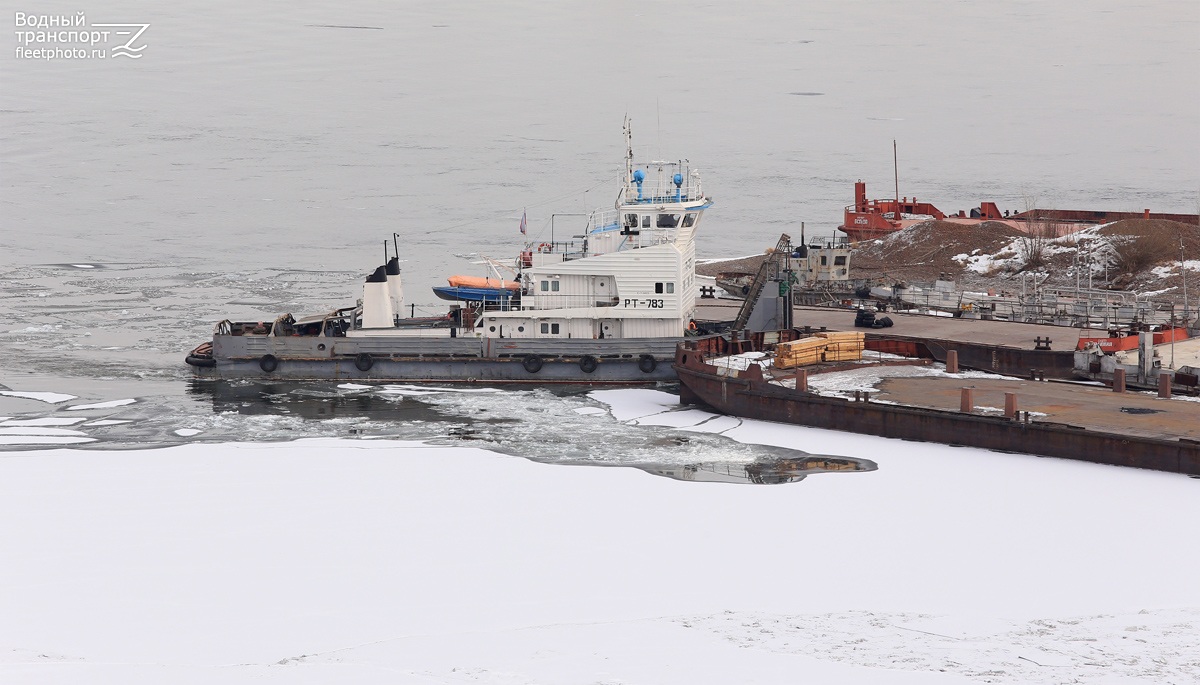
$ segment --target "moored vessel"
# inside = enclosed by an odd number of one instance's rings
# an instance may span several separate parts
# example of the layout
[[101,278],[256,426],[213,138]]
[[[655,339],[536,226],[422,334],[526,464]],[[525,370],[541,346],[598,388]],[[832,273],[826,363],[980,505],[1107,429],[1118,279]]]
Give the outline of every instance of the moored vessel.
[[704,212],[713,203],[702,191],[700,175],[686,160],[634,164],[630,125],[625,121],[626,165],[623,184],[613,208],[592,212],[582,233],[567,241],[528,242],[514,262],[514,281],[456,282],[438,292],[440,297],[458,300],[443,317],[405,317],[398,254],[367,278],[358,304],[300,320],[287,313],[268,323],[221,321],[210,340],[195,348],[186,360],[199,376],[226,378],[350,379],[415,382],[553,383],[639,383],[675,380],[671,364],[676,344],[692,329],[698,289],[695,272],[695,235]]

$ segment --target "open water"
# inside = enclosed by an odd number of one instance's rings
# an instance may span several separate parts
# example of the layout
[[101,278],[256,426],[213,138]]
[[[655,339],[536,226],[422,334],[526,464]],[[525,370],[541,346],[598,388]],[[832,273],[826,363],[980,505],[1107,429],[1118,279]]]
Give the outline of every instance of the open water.
[[[994,199],[1003,210],[1043,207],[1196,212],[1200,206],[1200,4],[1173,2],[965,2],[929,0],[909,3],[409,2],[2,3],[0,12],[0,146],[0,383],[9,391],[75,394],[77,404],[138,400],[89,412],[90,421],[126,421],[81,429],[100,444],[153,446],[188,440],[263,440],[349,434],[441,438],[483,432],[490,441],[531,457],[588,461],[586,448],[538,445],[522,431],[590,412],[598,403],[582,393],[510,390],[503,407],[523,407],[520,423],[483,420],[496,396],[319,386],[280,387],[196,385],[182,359],[222,318],[258,319],[320,311],[354,301],[362,278],[382,260],[382,241],[399,233],[408,300],[433,305],[429,288],[453,273],[480,273],[478,255],[509,258],[520,248],[519,219],[527,211],[532,241],[578,230],[587,211],[613,203],[623,159],[622,120],[631,117],[638,159],[690,159],[715,201],[698,236],[701,257],[733,257],[760,252],[785,232],[831,235],[860,178],[873,198],[894,193],[892,141],[899,147],[900,192],[957,211]],[[88,24],[150,24],[133,43],[141,57],[116,56],[109,40],[106,58],[39,59],[21,50],[56,46],[20,35],[17,15],[74,17],[80,11]],[[679,448],[613,420],[593,426],[590,441],[616,440],[632,463],[670,462]],[[0,414],[26,420],[62,418],[68,405],[4,395]],[[678,457],[685,462],[728,460],[715,446]]]

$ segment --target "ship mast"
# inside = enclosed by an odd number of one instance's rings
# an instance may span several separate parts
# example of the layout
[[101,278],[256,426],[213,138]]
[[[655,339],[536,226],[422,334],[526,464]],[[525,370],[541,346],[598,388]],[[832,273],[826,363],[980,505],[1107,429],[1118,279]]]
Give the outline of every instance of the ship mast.
[[626,155],[626,175],[625,182],[628,183],[632,177],[633,169],[632,132],[631,134],[631,121],[627,115],[624,123],[623,132],[627,148]]

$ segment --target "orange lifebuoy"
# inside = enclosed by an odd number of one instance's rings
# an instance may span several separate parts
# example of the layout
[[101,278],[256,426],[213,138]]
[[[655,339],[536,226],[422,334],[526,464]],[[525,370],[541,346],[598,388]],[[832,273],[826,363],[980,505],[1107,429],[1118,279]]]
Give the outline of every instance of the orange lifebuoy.
[[552,252],[553,248],[550,243],[541,243],[538,247],[538,251],[542,253],[548,253]]

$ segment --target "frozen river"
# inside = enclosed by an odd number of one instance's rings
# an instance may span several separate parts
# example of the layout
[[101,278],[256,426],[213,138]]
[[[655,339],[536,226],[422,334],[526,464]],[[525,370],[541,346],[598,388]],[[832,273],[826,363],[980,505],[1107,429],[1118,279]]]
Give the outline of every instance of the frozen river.
[[[381,241],[399,233],[408,299],[423,306],[449,274],[474,273],[479,255],[510,258],[521,248],[518,220],[527,211],[531,241],[582,225],[580,214],[612,205],[622,167],[621,121],[630,116],[639,159],[689,159],[715,199],[697,238],[701,258],[738,257],[773,246],[781,232],[831,235],[860,178],[874,197],[893,192],[892,141],[898,141],[900,191],[954,212],[992,199],[1001,209],[1200,210],[1200,7],[1172,2],[943,3],[286,3],[4,3],[0,61],[0,435],[6,558],[0,583],[0,681],[259,682],[303,675],[304,682],[794,682],[797,673],[828,682],[1055,682],[1065,672],[1083,682],[1182,682],[1196,677],[1197,593],[1183,588],[1197,561],[1160,526],[1147,536],[1135,516],[1152,508],[1168,521],[1195,520],[1190,479],[757,424],[677,408],[670,390],[433,392],[407,386],[196,384],[182,359],[220,320],[318,312],[352,302],[382,256]],[[16,16],[78,16],[90,24],[146,24],[136,57],[38,59]],[[796,485],[747,489],[679,483],[620,470],[551,468],[498,454],[560,464],[627,465],[686,480],[719,480],[752,464],[776,466],[775,481],[806,454],[857,458],[863,472],[814,476]]]
[[[194,439],[272,437],[268,427],[216,427],[214,392],[194,392],[181,358],[221,319],[321,311],[352,301],[381,257],[381,241],[397,231],[403,239],[404,275],[410,302],[434,303],[430,288],[449,275],[482,268],[470,265],[477,255],[509,258],[520,248],[519,217],[528,211],[531,240],[545,239],[553,214],[579,214],[612,203],[623,158],[620,124],[628,113],[639,158],[690,158],[716,201],[697,238],[701,257],[740,256],[772,245],[804,220],[810,235],[833,233],[856,180],[866,180],[873,196],[892,192],[891,141],[899,141],[901,194],[917,195],[951,211],[992,199],[1003,208],[1060,207],[1195,212],[1200,201],[1199,10],[1175,3],[621,4],[504,3],[202,4],[116,2],[95,7],[39,3],[38,13],[74,17],[82,10],[89,24],[135,22],[150,25],[138,38],[139,58],[38,60],[15,49],[46,46],[7,33],[14,50],[4,51],[0,119],[0,382],[12,389],[80,395],[82,403],[139,398],[121,413],[136,422],[106,429],[110,436],[154,445],[177,440],[174,429],[199,422],[206,432]],[[289,435],[326,435],[332,427],[303,421],[289,423]],[[38,405],[1,400],[4,413],[32,412]],[[14,23],[31,7],[8,5],[0,16]],[[560,216],[559,231],[585,220]]]

